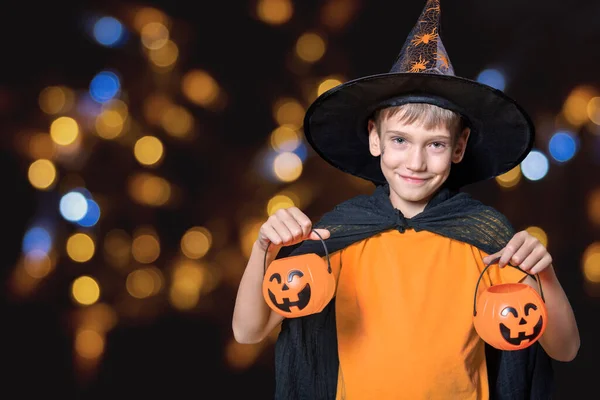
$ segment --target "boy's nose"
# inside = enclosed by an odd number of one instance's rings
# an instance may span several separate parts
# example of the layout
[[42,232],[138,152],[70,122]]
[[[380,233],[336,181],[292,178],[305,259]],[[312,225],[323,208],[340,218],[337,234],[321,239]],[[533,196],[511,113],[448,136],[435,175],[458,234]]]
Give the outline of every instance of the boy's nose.
[[420,149],[416,149],[412,151],[409,154],[407,161],[407,166],[410,170],[419,171],[424,170],[425,168],[425,158]]

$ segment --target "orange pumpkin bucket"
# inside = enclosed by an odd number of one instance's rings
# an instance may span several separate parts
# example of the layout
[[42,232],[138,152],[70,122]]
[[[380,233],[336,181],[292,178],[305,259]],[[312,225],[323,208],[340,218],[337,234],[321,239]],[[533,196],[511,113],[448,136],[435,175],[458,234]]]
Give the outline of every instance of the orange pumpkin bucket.
[[[529,285],[522,283],[508,283],[491,285],[478,296],[478,289],[482,276],[489,267],[498,262],[498,258],[485,267],[480,276],[476,286],[473,313],[474,326],[478,334],[486,343],[499,350],[518,350],[526,348],[533,344],[541,337],[545,330],[547,322],[547,313],[540,280],[537,274],[534,276],[538,283],[539,293]],[[507,264],[514,268],[520,268]]]
[[287,318],[301,317],[322,311],[332,298],[335,292],[336,283],[330,263],[329,256],[325,243],[318,233],[313,230],[321,238],[325,251],[327,262],[317,254],[312,253],[288,257],[275,260],[266,269],[266,254],[265,258],[265,273],[262,286],[263,296],[266,302],[272,310]]

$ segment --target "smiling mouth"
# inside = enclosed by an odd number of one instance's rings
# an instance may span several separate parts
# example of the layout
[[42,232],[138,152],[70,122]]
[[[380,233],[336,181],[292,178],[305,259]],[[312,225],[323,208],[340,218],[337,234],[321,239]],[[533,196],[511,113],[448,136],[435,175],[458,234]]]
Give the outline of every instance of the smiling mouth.
[[306,284],[304,288],[298,293],[298,301],[292,301],[288,298],[283,298],[281,303],[278,302],[276,297],[272,291],[268,288],[268,293],[271,301],[278,309],[289,313],[291,311],[290,307],[294,306],[301,310],[305,308],[308,304],[310,300],[311,296],[311,289],[309,284]]
[[500,323],[500,330],[503,337],[507,342],[513,345],[520,345],[523,340],[531,341],[537,338],[542,330],[543,321],[541,315],[539,319],[535,326],[531,335],[526,335],[525,332],[519,332],[518,338],[511,338],[510,333],[510,329],[504,325],[505,324]]
[[410,183],[414,183],[416,184],[425,182],[426,179],[422,178],[415,178],[411,177],[401,176],[402,179]]

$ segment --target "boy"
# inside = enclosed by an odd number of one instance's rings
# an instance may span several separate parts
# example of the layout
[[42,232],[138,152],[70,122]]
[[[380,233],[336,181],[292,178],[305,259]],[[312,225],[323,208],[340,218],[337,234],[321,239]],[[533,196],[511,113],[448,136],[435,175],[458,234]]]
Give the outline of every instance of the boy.
[[[552,258],[543,245],[525,231],[514,233],[505,216],[458,191],[459,187],[499,175],[521,163],[533,144],[533,128],[525,112],[503,93],[455,75],[439,36],[439,0],[429,0],[390,72],[348,82],[320,96],[307,111],[304,130],[308,140],[320,156],[341,170],[372,181],[377,186],[372,195],[357,196],[335,207],[314,226],[305,213],[294,207],[276,212],[262,226],[240,284],[232,322],[235,339],[246,344],[263,340],[279,323],[283,323],[276,347],[276,399],[548,399],[551,395],[551,360],[571,361],[579,349],[579,335],[573,312],[552,268]],[[538,274],[543,285],[548,315],[546,331],[537,343],[518,351],[498,351],[485,344],[475,332],[472,321],[473,289],[481,271],[491,262],[499,265],[487,275],[492,283],[521,281],[538,288],[529,274]],[[290,255],[314,252],[323,255],[320,237],[325,239],[337,284],[336,294],[322,312],[303,317],[286,319],[271,311],[261,294],[264,266],[276,258],[281,248],[301,243]],[[510,263],[521,268],[502,268]]]

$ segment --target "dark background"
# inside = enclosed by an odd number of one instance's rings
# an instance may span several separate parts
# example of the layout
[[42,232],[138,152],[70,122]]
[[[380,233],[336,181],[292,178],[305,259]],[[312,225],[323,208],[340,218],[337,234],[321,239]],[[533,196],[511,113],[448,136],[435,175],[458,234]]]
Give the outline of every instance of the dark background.
[[[287,23],[274,27],[254,18],[255,1],[211,2],[156,1],[143,3],[87,0],[79,2],[12,2],[4,6],[0,35],[0,128],[2,188],[2,294],[0,357],[3,372],[0,389],[3,398],[33,399],[45,393],[65,399],[138,398],[146,397],[223,399],[244,396],[269,399],[273,389],[272,341],[252,348],[253,361],[241,368],[233,366],[226,354],[248,354],[242,345],[232,347],[231,318],[236,290],[246,261],[239,248],[243,217],[260,216],[267,199],[288,184],[261,180],[253,162],[277,125],[271,112],[274,101],[281,96],[303,98],[302,83],[311,78],[340,73],[348,79],[387,71],[424,5],[421,1],[354,0],[354,14],[341,29],[326,29],[318,17],[324,1],[293,1],[294,14]],[[171,18],[174,40],[179,40],[178,72],[198,67],[210,72],[227,94],[227,106],[217,111],[186,105],[199,123],[195,141],[183,145],[165,138],[168,157],[156,172],[182,188],[182,197],[175,207],[149,208],[126,199],[125,176],[141,168],[123,150],[108,143],[97,146],[79,171],[91,192],[108,199],[114,217],[102,217],[93,230],[98,239],[115,226],[128,230],[142,224],[152,224],[161,237],[161,256],[155,263],[161,269],[178,249],[180,236],[189,226],[206,224],[216,219],[223,222],[226,233],[204,258],[229,276],[201,298],[197,307],[184,312],[169,306],[165,299],[140,305],[140,312],[121,316],[115,326],[106,333],[104,351],[95,371],[87,374],[74,361],[72,312],[79,307],[69,298],[69,286],[75,274],[64,249],[64,233],[74,229],[71,224],[53,215],[58,227],[55,242],[60,255],[53,273],[33,292],[24,297],[11,296],[11,277],[20,259],[23,236],[37,214],[56,213],[58,196],[33,189],[26,176],[31,159],[18,149],[19,137],[27,129],[48,130],[50,118],[39,110],[38,95],[45,86],[62,85],[85,90],[95,73],[108,67],[120,71],[133,111],[157,80],[141,53],[138,36],[133,31],[123,46],[111,49],[96,44],[85,31],[85,17],[98,12],[125,20],[128,10],[140,6],[155,7]],[[538,125],[535,147],[547,153],[548,140],[567,97],[575,87],[585,84],[600,90],[600,25],[600,3],[595,1],[464,1],[442,2],[443,40],[457,75],[474,79],[481,70],[498,65],[508,76],[505,92],[527,109]],[[523,179],[515,189],[505,190],[491,180],[464,189],[507,215],[517,230],[536,225],[547,233],[557,273],[575,311],[582,339],[580,353],[572,363],[556,363],[557,399],[590,398],[595,393],[599,335],[597,289],[582,275],[582,254],[588,246],[598,240],[599,228],[587,214],[590,193],[599,187],[600,131],[589,124],[571,129],[578,135],[580,148],[575,157],[566,163],[551,162],[548,176],[536,182]],[[370,189],[326,164],[309,151],[300,182],[311,182],[316,196],[304,209],[314,220],[341,200]],[[299,72],[290,70],[289,58],[298,35],[314,28],[327,37],[327,52],[321,60]],[[81,269],[99,275],[109,267],[99,253]],[[175,73],[161,77],[166,91],[176,92]],[[107,285],[124,285],[117,278]],[[114,300],[108,297],[100,299],[109,305]]]

